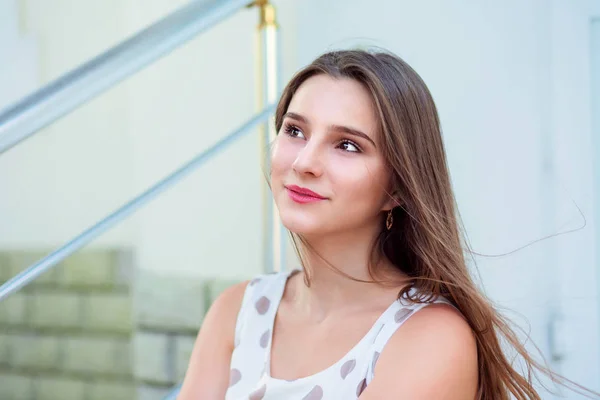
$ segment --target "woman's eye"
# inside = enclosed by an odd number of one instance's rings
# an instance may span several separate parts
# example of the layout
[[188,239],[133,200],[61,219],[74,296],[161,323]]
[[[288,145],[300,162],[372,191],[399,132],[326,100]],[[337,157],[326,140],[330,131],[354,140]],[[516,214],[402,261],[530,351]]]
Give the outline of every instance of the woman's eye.
[[292,137],[304,138],[304,136],[301,130],[297,127],[293,125],[286,125],[284,130],[286,134]]
[[354,143],[350,141],[346,140],[343,140],[339,145],[339,149],[340,148],[345,151],[352,152],[359,152],[361,151],[359,147]]

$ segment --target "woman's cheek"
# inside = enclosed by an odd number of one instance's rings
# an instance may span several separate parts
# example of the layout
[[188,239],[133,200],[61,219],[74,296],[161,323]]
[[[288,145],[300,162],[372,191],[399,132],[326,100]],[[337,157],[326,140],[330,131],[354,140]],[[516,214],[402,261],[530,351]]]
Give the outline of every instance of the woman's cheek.
[[271,154],[271,161],[270,165],[271,173],[271,177],[273,181],[280,178],[286,169],[290,168],[293,161],[290,162],[290,154],[289,143],[287,143],[284,137],[278,136],[274,142],[272,147]]
[[272,161],[271,159],[272,168],[276,168],[282,170],[291,169],[297,154],[297,150],[293,143],[290,143],[290,140],[285,137],[278,137],[275,143],[272,154]]
[[358,201],[362,201],[373,202],[381,196],[384,190],[380,176],[382,172],[378,166],[358,157],[342,157],[334,158],[332,157],[330,161],[330,175],[337,185],[344,188],[348,195]]

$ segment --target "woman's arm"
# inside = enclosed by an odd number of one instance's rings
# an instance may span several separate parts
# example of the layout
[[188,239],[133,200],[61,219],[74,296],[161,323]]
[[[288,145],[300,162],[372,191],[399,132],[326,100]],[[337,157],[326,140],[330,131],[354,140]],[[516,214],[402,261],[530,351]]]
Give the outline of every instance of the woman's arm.
[[435,304],[420,310],[401,326],[386,345],[377,362],[373,379],[360,397],[360,400],[390,400],[394,399],[429,400],[472,400],[476,397],[478,378],[478,367],[476,341],[470,327],[458,312],[449,306]]
[[210,308],[203,322],[195,343],[180,394],[177,400],[221,400],[225,398],[225,394],[228,387],[229,379],[230,361],[234,345],[235,326],[247,283],[245,282],[233,286],[225,290],[215,301]]

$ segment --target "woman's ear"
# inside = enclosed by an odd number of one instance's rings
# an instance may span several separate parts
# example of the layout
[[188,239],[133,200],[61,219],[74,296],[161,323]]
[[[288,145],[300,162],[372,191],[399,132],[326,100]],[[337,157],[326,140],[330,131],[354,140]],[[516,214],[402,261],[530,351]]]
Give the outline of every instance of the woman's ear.
[[386,212],[389,211],[398,206],[401,206],[402,204],[399,193],[395,192],[390,194],[386,194],[386,199],[382,208],[382,211]]

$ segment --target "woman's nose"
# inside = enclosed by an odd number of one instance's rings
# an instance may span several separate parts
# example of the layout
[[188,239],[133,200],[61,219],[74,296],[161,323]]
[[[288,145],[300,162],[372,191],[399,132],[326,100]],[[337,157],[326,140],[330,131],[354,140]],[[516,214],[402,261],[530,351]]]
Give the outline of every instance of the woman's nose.
[[309,174],[317,177],[322,175],[323,171],[324,156],[323,152],[316,143],[312,143],[309,141],[298,153],[293,165],[293,170],[300,174]]

